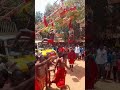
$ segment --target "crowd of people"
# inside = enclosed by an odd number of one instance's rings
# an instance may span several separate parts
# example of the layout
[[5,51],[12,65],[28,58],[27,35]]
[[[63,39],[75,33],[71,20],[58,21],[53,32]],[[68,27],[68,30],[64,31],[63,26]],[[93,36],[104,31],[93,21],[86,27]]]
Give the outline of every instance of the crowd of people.
[[[91,79],[92,82],[93,80],[93,85],[89,85],[92,86],[87,88],[94,88],[94,83],[95,85],[96,81],[102,80],[104,81],[108,80],[112,80],[116,82],[120,83],[120,56],[119,58],[120,53],[118,49],[112,48],[114,49],[110,48],[105,47],[107,46],[101,45],[100,44],[99,48],[93,48],[89,51],[85,52],[87,53],[86,60],[86,66],[88,66],[86,70],[88,70],[88,72],[86,73],[89,77],[93,77]],[[91,73],[92,74],[88,73],[89,71],[93,72]],[[87,64],[88,62],[89,64],[89,65]]]
[[[50,46],[47,48],[52,49],[56,51],[58,55],[56,56],[50,56],[50,54],[47,55],[47,57],[42,57],[42,54],[39,54],[36,50],[36,56],[37,62],[35,67],[37,67],[41,65],[41,63],[45,60],[40,60],[43,59],[49,60],[49,62],[52,62],[49,64],[52,64],[54,67],[54,71],[55,75],[53,80],[49,82],[52,84],[52,83],[56,83],[56,86],[62,90],[63,90],[64,87],[65,89],[65,83],[66,85],[65,81],[65,77],[67,72],[66,72],[67,70],[65,69],[69,69],[72,73],[74,70],[74,64],[75,60],[79,59],[78,60],[82,59],[80,60],[84,59],[84,54],[82,50],[85,50],[83,49],[81,50],[82,47],[78,46],[80,45],[73,46],[75,45],[69,46],[60,45],[56,46]],[[38,81],[37,83],[38,79],[37,80],[38,76],[36,76],[36,85],[35,83],[36,87],[36,90],[40,90],[40,86],[38,86]],[[67,63],[67,62],[69,62],[69,67]],[[36,69],[36,72],[38,72],[38,69]],[[51,58],[53,60],[50,60]],[[48,66],[50,67],[52,65]]]
[[[120,82],[120,73],[119,75],[120,69],[120,60],[119,53],[120,55],[119,47],[119,43],[116,43],[117,41],[119,42],[119,35],[117,38],[117,35],[119,31],[119,18],[119,9],[120,3],[113,3],[113,1],[104,0],[100,1],[102,0],[97,1],[90,0],[86,1],[86,22],[86,38],[85,42],[86,46],[86,82],[86,89],[94,89],[94,86],[96,82],[101,80],[106,81],[112,80],[114,82]],[[101,43],[102,41],[102,45],[98,45]],[[114,16],[116,17],[113,17]]]
[[58,53],[62,52],[60,53],[66,53],[66,55],[69,51],[71,47],[74,51],[77,57],[77,59],[79,59],[83,60],[85,55],[85,50],[84,46],[80,46],[79,44],[73,45],[59,44],[57,45],[49,45],[45,46],[44,44],[44,48],[47,49],[48,48],[53,49]]

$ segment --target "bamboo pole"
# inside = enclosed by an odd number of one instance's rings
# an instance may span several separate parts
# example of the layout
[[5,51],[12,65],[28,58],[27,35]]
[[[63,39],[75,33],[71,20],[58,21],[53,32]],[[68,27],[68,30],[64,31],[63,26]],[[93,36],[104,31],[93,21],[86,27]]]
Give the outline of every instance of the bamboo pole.
[[0,19],[3,19],[10,16],[14,11],[18,9],[23,5],[25,4],[23,3],[20,4],[20,5],[16,7],[6,14],[4,16],[0,17]]

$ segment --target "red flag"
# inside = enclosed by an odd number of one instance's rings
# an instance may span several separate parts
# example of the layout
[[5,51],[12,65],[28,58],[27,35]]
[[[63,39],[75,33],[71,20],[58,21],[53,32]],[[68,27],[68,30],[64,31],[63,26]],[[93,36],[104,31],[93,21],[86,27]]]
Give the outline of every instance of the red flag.
[[45,26],[47,27],[48,25],[46,18],[46,16],[44,16],[44,20],[43,21]]
[[71,8],[70,7],[70,11],[72,11],[76,10],[76,6],[75,6]]
[[53,44],[54,42],[54,40],[53,39],[49,39],[46,41],[50,44]]
[[51,22],[51,26],[54,27],[54,24],[52,19]]
[[71,21],[73,20],[70,20],[69,25],[69,29],[74,28],[72,26],[72,22]]
[[66,11],[64,9],[60,14],[61,17],[65,15]]

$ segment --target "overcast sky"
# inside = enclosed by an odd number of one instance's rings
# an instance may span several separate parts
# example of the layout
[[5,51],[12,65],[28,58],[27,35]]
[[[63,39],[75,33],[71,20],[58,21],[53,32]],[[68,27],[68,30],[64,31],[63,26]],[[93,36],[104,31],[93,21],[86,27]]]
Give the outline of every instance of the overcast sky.
[[[44,13],[46,5],[49,3],[52,4],[58,0],[35,0],[35,11],[41,11],[39,12]],[[58,1],[59,3],[59,0]]]

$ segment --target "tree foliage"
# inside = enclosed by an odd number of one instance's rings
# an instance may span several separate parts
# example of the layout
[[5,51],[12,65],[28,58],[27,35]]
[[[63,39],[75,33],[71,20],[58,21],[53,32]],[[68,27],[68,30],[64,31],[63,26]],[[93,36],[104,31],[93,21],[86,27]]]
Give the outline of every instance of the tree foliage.
[[[68,18],[73,17],[72,23],[74,31],[75,31],[74,34],[75,32],[75,37],[77,40],[80,36],[80,24],[76,22],[79,21],[83,22],[85,19],[85,0],[64,0],[64,4],[66,8],[70,8],[74,6],[74,4],[77,8],[77,10],[73,11],[69,11],[64,15],[61,17],[60,18],[58,12],[57,14],[53,14],[53,16],[51,16],[48,20],[47,18],[48,23],[50,18],[51,19],[54,20],[58,18],[58,20],[54,21],[55,28],[57,29],[56,32],[56,33],[60,33],[58,34],[62,33],[64,34],[62,38],[66,41],[68,39],[69,33],[68,34],[69,30],[69,22],[64,24],[64,22],[66,22],[65,18],[70,19]],[[59,8],[62,7],[58,4],[52,4],[54,5],[49,4],[46,6],[45,13],[44,15],[47,16],[49,16],[55,11]],[[58,11],[61,12],[63,11]],[[45,31],[44,34],[46,31],[45,29]]]
[[48,3],[45,9],[45,14],[43,15],[48,16],[53,12],[54,8],[50,3]]
[[43,14],[42,13],[38,11],[37,13],[36,11],[35,18],[35,22],[38,23],[36,22],[41,22],[42,20]]

